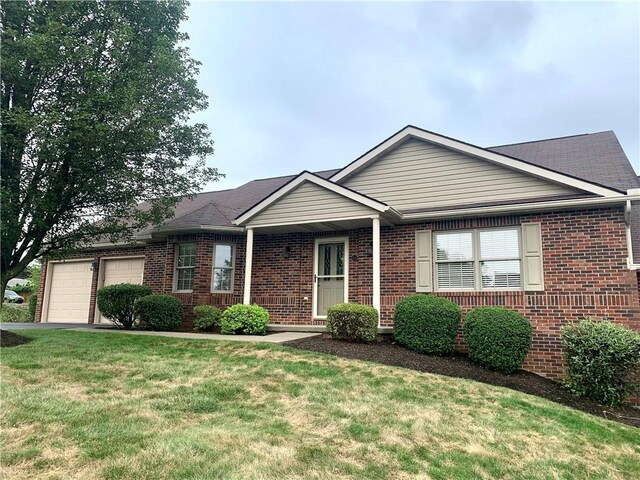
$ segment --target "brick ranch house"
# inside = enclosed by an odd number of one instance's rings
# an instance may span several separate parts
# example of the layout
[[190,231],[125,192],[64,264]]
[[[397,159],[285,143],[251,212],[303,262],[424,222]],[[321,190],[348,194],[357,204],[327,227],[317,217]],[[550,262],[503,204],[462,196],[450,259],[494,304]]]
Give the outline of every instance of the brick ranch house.
[[381,332],[392,331],[394,304],[403,297],[423,291],[443,296],[459,304],[464,312],[478,305],[501,305],[521,312],[534,323],[534,344],[524,367],[545,376],[560,377],[563,368],[559,329],[568,322],[588,316],[609,318],[640,331],[639,269],[640,258],[640,181],[612,131],[487,148],[482,148],[408,125],[342,169],[256,180],[234,189],[202,193],[177,205],[174,217],[159,228],[138,232],[136,245],[97,244],[63,262],[48,262],[43,270],[36,317],[43,322],[103,322],[95,303],[96,290],[104,285],[125,282],[144,283],[155,291],[176,295],[185,305],[185,330],[191,327],[193,305],[204,304],[226,306],[237,303],[256,303],[269,309],[271,328],[322,330],[328,306],[347,301],[374,305],[379,310]]

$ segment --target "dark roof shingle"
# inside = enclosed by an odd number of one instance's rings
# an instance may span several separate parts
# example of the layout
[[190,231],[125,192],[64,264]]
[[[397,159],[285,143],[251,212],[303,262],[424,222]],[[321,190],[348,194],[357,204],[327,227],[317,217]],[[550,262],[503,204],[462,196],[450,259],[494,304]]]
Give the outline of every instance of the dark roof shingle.
[[[629,189],[640,188],[640,180],[629,161],[613,131],[595,133],[490,147],[486,149],[506,155],[526,162],[607,187],[625,192]],[[174,217],[166,221],[162,229],[170,230],[204,225],[219,226],[232,226],[235,217],[293,179],[296,175],[254,180],[232,189],[200,193],[191,199],[182,199],[174,209],[175,213]],[[640,263],[640,205],[634,206],[632,217],[632,236],[636,263]],[[340,169],[316,172],[320,177],[329,178]],[[152,230],[145,230],[139,234],[148,234]]]
[[636,174],[613,131],[605,131],[596,133],[507,145],[491,147],[487,149],[526,161],[530,163],[591,182],[625,192],[628,189],[640,187],[640,182]]
[[[174,217],[166,221],[161,229],[183,228],[191,226],[209,225],[216,226],[233,226],[233,221],[235,217],[293,179],[295,175],[253,180],[234,189],[199,193],[192,199],[184,198],[174,209],[175,213]],[[324,178],[328,178],[339,170],[335,169],[317,172],[315,174]]]

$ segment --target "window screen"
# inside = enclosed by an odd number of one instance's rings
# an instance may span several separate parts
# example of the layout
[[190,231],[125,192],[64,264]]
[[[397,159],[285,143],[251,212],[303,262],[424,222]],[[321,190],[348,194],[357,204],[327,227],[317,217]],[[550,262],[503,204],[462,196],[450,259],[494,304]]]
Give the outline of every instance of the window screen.
[[175,276],[176,280],[175,290],[180,291],[186,290],[184,291],[192,290],[194,272],[195,268],[196,254],[196,244],[179,244],[177,248],[177,255]]
[[522,284],[519,240],[518,229],[504,229],[492,231],[479,231],[480,251],[480,264],[482,280],[482,288],[520,288]]
[[234,259],[234,247],[230,244],[216,244],[214,247],[214,258],[213,265],[212,286],[211,290],[215,292],[231,292],[233,287]]
[[475,283],[473,245],[473,232],[458,232],[454,233],[442,233],[436,234],[436,268],[438,285],[439,289],[474,289]]
[[435,233],[435,249],[436,277],[438,290],[457,290],[506,289],[522,288],[519,228],[506,228],[493,230],[488,229],[468,231]]

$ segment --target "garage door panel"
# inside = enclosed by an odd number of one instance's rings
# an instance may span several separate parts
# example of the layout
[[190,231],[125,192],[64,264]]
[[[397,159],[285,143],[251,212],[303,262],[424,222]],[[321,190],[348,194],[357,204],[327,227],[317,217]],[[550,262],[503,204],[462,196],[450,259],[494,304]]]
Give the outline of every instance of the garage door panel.
[[49,264],[50,280],[48,309],[46,322],[58,323],[65,322],[84,323],[88,322],[92,280],[91,261],[77,262],[53,263]]
[[143,257],[138,259],[123,259],[105,260],[104,265],[104,286],[122,283],[126,283],[141,284],[144,267],[144,261]]
[[[102,285],[105,286],[123,283],[142,284],[144,267],[144,258],[134,258],[132,259],[104,259],[102,267],[102,271],[104,275]],[[98,321],[101,323],[111,323],[100,315]]]

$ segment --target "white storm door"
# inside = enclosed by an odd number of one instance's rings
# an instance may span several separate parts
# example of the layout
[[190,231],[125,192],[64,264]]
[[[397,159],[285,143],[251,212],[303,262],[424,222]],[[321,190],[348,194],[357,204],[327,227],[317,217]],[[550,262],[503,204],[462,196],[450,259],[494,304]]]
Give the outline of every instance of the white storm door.
[[314,271],[314,317],[326,317],[328,308],[333,305],[347,302],[348,280],[348,239],[320,239],[316,241]]

